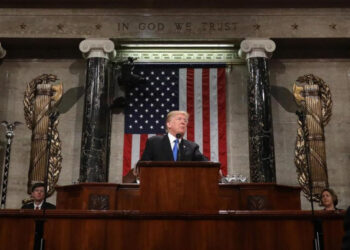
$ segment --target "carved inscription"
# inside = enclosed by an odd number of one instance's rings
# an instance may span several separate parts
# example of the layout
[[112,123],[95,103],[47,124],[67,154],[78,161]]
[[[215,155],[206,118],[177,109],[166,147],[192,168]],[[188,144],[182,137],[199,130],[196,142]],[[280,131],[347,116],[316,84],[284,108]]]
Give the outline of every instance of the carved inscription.
[[235,31],[236,29],[237,23],[221,22],[217,23],[209,22],[203,22],[201,23],[202,27],[202,31]]
[[134,23],[122,22],[116,24],[116,28],[118,32],[128,32],[131,30],[143,31],[152,32],[161,32],[165,31],[170,32],[191,32],[195,31],[200,32],[231,32],[237,30],[237,22],[203,22],[199,23],[185,22],[176,22],[172,23],[156,22],[136,22]]
[[180,22],[178,23],[174,23],[175,30],[178,31],[184,31],[191,32],[192,30],[192,23],[188,22],[184,23],[180,23]]

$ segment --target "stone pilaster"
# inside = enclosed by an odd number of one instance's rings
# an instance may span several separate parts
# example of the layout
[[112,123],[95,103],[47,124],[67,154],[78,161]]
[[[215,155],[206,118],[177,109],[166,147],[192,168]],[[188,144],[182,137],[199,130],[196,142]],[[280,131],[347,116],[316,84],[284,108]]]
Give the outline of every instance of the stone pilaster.
[[241,42],[241,51],[245,54],[247,62],[249,74],[248,89],[248,108],[249,144],[250,168],[250,174],[251,182],[276,182],[275,158],[274,151],[274,143],[272,117],[270,92],[269,79],[269,69],[268,60],[276,46],[272,40],[268,39],[247,39]]
[[111,115],[108,103],[108,98],[109,94],[112,90],[109,83],[109,66],[110,64],[109,55],[114,52],[114,43],[108,39],[86,39],[80,43],[79,47],[87,61],[85,95],[81,152],[79,182],[108,182],[108,176],[110,145]]

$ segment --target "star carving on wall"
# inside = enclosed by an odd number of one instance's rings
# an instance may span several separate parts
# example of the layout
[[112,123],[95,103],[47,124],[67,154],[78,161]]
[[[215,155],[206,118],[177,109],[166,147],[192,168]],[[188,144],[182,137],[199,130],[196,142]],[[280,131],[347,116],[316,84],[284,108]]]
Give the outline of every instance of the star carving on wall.
[[57,27],[58,30],[63,30],[64,26],[63,24],[58,24]]
[[291,26],[293,30],[297,30],[298,28],[298,24],[295,23],[291,25]]
[[95,27],[98,31],[99,30],[102,28],[102,25],[100,24],[96,24]]
[[255,30],[260,30],[260,26],[261,27],[259,24],[256,24],[254,25],[253,26]]
[[329,27],[334,30],[338,29],[337,28],[337,25],[333,23],[334,24],[330,24]]
[[20,28],[23,30],[25,30],[27,26],[26,24],[22,23],[21,25],[20,23]]

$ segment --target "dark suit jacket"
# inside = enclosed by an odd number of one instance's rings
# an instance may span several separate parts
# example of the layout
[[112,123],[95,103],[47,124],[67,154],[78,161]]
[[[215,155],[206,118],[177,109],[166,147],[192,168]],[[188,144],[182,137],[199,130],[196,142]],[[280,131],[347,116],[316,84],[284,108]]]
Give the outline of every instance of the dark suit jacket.
[[[141,161],[174,161],[173,154],[170,142],[167,134],[162,136],[154,136],[148,139],[146,143],[146,146],[141,158]],[[179,149],[178,158],[179,161],[208,161],[208,159],[199,151],[199,147],[196,143],[183,139],[179,145]]]
[[[46,202],[42,205],[41,209],[56,209],[56,206],[50,203]],[[31,203],[24,204],[21,209],[34,209],[34,204],[33,202],[29,202]]]
[[345,233],[343,239],[342,246],[342,250],[350,250],[350,206],[347,210],[345,217],[344,224],[344,231]]

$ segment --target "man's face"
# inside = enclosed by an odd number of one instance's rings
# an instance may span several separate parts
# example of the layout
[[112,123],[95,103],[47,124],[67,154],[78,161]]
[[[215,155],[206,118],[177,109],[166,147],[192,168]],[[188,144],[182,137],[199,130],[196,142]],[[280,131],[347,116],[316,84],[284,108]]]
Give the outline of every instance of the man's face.
[[186,133],[188,121],[186,115],[182,114],[177,114],[170,118],[170,119],[167,123],[168,132],[174,136],[176,136],[176,134],[181,134],[182,136]]
[[40,201],[44,200],[45,190],[44,192],[44,187],[36,187],[31,194],[31,195],[34,200],[34,201],[38,202],[42,202]]

